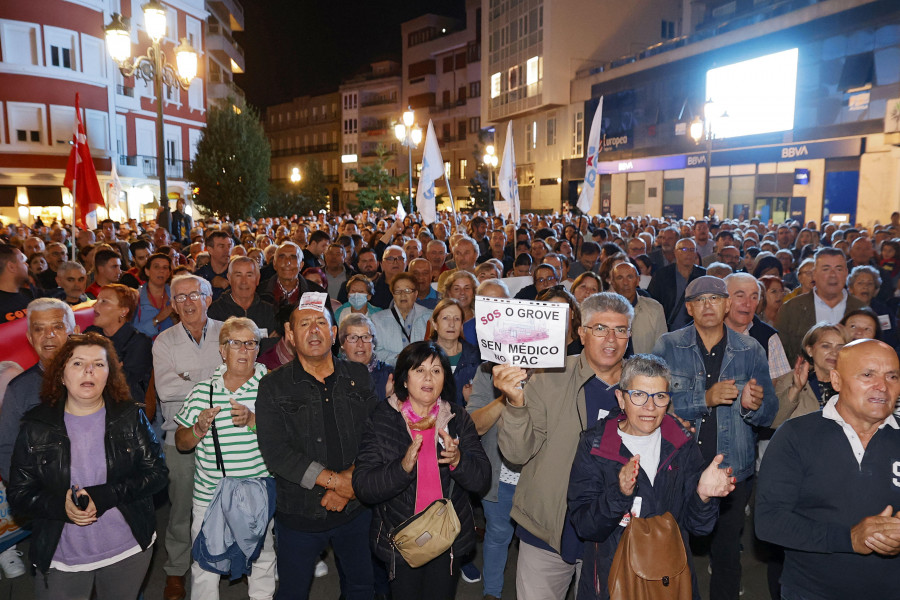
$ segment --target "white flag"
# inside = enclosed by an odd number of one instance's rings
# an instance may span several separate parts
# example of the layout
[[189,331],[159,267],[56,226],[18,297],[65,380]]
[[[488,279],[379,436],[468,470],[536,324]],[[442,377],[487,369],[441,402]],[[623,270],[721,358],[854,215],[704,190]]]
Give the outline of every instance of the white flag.
[[110,211],[119,207],[119,199],[120,195],[123,190],[123,187],[118,175],[115,160],[113,160],[111,171],[111,179],[108,185],[107,201]]
[[403,201],[401,197],[398,202],[396,213],[396,220],[402,221],[406,218],[407,214],[403,206]]
[[429,119],[425,140],[421,173],[416,195],[416,203],[417,209],[426,225],[433,223],[436,219],[435,190],[435,180],[444,175],[444,165],[434,130],[432,121]]
[[602,146],[601,145],[601,127],[603,103],[603,97],[601,96],[592,122],[585,159],[586,163],[585,168],[585,175],[584,182],[577,206],[584,214],[588,213],[592,205],[595,192],[597,173],[597,164]]
[[516,174],[516,168],[513,139],[513,131],[511,120],[508,124],[507,132],[500,169],[498,177],[498,186],[501,195],[509,204],[513,221],[518,224],[520,217],[520,209],[518,189]]

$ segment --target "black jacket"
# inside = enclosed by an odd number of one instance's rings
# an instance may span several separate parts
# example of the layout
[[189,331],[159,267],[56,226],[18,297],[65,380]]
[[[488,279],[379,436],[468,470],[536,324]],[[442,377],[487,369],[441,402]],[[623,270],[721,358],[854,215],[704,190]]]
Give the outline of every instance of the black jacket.
[[[152,352],[152,340],[145,334],[139,331],[129,322],[125,322],[120,328],[110,339],[122,364],[126,380],[132,393],[132,400],[143,405],[153,369]],[[90,326],[84,331],[97,333],[104,335],[103,330],[95,326]]]
[[[47,573],[65,524],[69,522],[65,508],[65,493],[70,490],[71,446],[64,422],[65,402],[61,401],[54,406],[42,404],[25,413],[15,447],[7,493],[11,509],[17,520],[32,520],[33,534],[30,550],[31,563],[42,573]],[[168,474],[160,444],[142,411],[133,402],[106,403],[106,433],[104,441],[108,481],[104,484],[85,488],[93,500],[99,516],[112,508],[119,508],[141,549],[149,548],[156,525],[152,496],[167,485]]]
[[[325,521],[331,514],[320,503],[326,489],[315,485],[315,479],[324,468],[340,472],[354,464],[361,437],[368,417],[377,402],[371,378],[364,364],[333,358],[337,381],[330,395],[340,435],[341,456],[332,456],[327,453],[326,432],[323,414],[324,402],[314,379],[296,359],[264,376],[260,381],[256,407],[259,448],[269,470],[276,479],[276,509],[279,514],[297,515],[307,520]],[[349,514],[362,509],[358,501],[351,499],[344,511]]]
[[[684,293],[676,298],[676,265],[673,263],[660,269],[654,274],[648,287],[648,291],[651,297],[659,302],[663,306],[667,324],[671,332],[673,322],[684,304]],[[703,267],[694,266],[688,279],[688,283],[701,276],[706,275],[706,271]]]
[[[275,312],[285,304],[275,304],[275,286],[278,280],[277,275],[271,277],[267,280],[260,283],[257,289],[257,293],[262,301],[275,305]],[[327,293],[326,289],[298,275],[300,290],[300,296],[307,292],[314,292]]]
[[[374,506],[370,542],[373,552],[386,563],[392,559],[389,537],[391,530],[415,513],[417,471],[407,474],[400,464],[413,439],[403,417],[396,406],[397,399],[393,397],[386,402],[379,403],[372,415],[362,439],[353,478],[353,488],[361,502]],[[453,545],[454,556],[460,557],[475,549],[474,517],[469,498],[470,491],[480,496],[487,492],[491,483],[491,466],[482,446],[471,418],[461,405],[448,402],[444,404],[451,413],[448,424],[448,433],[459,440],[460,462],[452,472],[448,465],[439,464],[442,486],[445,496],[450,489],[451,478],[455,483],[451,499],[460,521],[461,530]]]
[[235,302],[230,291],[223,294],[209,306],[208,317],[224,322],[230,317],[245,317],[250,319],[261,329],[265,330],[260,346],[261,352],[267,351],[277,343],[278,338],[270,337],[277,330],[276,313],[275,307],[269,302],[263,301],[257,293],[250,307],[246,310]]

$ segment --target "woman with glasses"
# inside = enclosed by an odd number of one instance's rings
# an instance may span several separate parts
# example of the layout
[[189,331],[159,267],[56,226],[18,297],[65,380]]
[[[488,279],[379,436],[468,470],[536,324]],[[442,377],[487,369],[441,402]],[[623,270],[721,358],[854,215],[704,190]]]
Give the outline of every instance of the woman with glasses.
[[133,400],[139,403],[143,403],[149,385],[153,368],[152,359],[152,341],[147,335],[137,330],[131,323],[136,311],[139,295],[136,290],[121,284],[109,284],[101,288],[93,308],[95,323],[85,331],[100,333],[112,341],[123,368],[125,377],[131,391]]
[[134,318],[134,325],[137,330],[153,339],[159,334],[175,324],[176,316],[171,300],[171,294],[169,285],[173,272],[173,265],[171,257],[167,254],[161,253],[154,253],[148,259],[143,270],[146,275],[146,282],[139,288],[139,297],[138,308]]
[[372,378],[378,400],[384,400],[393,393],[393,367],[376,358],[374,351],[377,345],[377,341],[374,324],[365,314],[353,313],[346,316],[339,326],[338,337],[342,352],[346,359],[366,365]]
[[32,523],[31,562],[40,574],[34,579],[34,597],[40,600],[90,598],[94,589],[98,600],[116,600],[136,597],[149,567],[156,528],[153,495],[165,487],[168,473],[160,445],[144,414],[133,400],[111,341],[96,333],[70,336],[46,370],[41,395],[41,404],[24,415],[13,454],[8,487],[9,506],[16,517]]
[[417,287],[415,278],[410,273],[402,272],[394,276],[391,282],[391,289],[393,300],[389,308],[373,315],[372,320],[380,342],[375,351],[377,358],[392,366],[395,364],[398,354],[409,344],[424,339],[431,311],[416,302],[417,294]]
[[625,361],[616,395],[621,411],[599,421],[581,436],[571,472],[568,493],[568,504],[572,522],[580,538],[584,540],[584,561],[577,595],[579,599],[608,599],[607,579],[618,544],[625,529],[622,525],[623,518],[639,511],[641,519],[671,513],[679,527],[691,571],[693,598],[699,600],[700,596],[690,552],[688,534],[705,535],[713,530],[718,514],[718,499],[735,489],[731,469],[718,469],[724,457],[718,454],[709,465],[705,465],[697,443],[667,411],[670,403],[671,376],[665,361],[654,355],[640,354]]
[[467,342],[463,337],[463,326],[464,312],[459,302],[451,298],[446,298],[438,302],[432,314],[431,319],[432,330],[431,337],[444,351],[449,359],[454,380],[456,384],[456,396],[451,400],[462,406],[466,405],[472,389],[472,380],[481,361],[480,353],[477,347]]
[[[230,317],[222,326],[219,333],[219,349],[225,364],[218,367],[211,379],[197,383],[174,419],[178,426],[175,435],[175,444],[180,452],[195,451],[195,463],[191,536],[193,542],[199,535],[203,520],[219,481],[226,476],[232,478],[270,477],[259,450],[256,432],[255,405],[260,380],[267,372],[266,366],[256,363],[261,335],[254,321],[243,317]],[[248,580],[248,593],[251,598],[272,598],[275,591],[275,556],[272,526],[266,525],[263,545]],[[218,599],[220,575],[203,569],[197,560],[191,565],[192,599]],[[216,440],[220,446],[217,453]]]

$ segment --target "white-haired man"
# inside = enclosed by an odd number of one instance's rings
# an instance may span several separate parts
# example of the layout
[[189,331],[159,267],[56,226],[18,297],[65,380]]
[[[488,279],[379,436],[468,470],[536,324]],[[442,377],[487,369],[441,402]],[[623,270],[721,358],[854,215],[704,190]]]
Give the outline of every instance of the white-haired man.
[[164,596],[165,600],[179,600],[185,597],[184,576],[190,566],[191,536],[192,485],[194,470],[194,456],[189,453],[181,453],[176,449],[174,432],[178,428],[174,418],[179,412],[185,400],[197,383],[211,378],[216,367],[222,363],[218,341],[222,322],[209,318],[206,312],[212,300],[213,291],[209,280],[193,275],[181,275],[173,279],[170,288],[174,309],[180,318],[180,323],[162,332],[156,339],[153,346],[153,358],[156,390],[160,401],[165,439],[166,462],[169,469],[169,497],[171,506],[165,541],[168,560],[164,567],[167,576]]
[[[40,392],[44,371],[71,334],[76,331],[75,317],[71,308],[61,300],[49,298],[40,298],[29,303],[27,307],[27,325],[26,338],[39,357],[39,361],[34,365],[11,380],[3,397],[3,408],[0,412],[0,476],[5,481],[9,481],[12,454],[22,416],[29,410],[40,403]],[[7,578],[22,576],[26,570],[14,546],[0,554],[0,569]]]

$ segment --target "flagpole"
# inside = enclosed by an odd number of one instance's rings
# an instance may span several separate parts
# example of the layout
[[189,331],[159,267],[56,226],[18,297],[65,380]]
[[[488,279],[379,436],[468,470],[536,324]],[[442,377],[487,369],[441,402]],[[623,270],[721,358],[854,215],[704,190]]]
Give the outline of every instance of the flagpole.
[[457,214],[455,208],[455,204],[452,193],[451,187],[445,171],[444,174],[445,183],[447,184],[448,194],[450,198],[451,210],[453,214],[454,219],[454,223],[458,226],[459,224]]
[[[72,257],[73,263],[76,259],[76,236],[77,238],[75,220],[76,222],[76,213],[78,204],[77,201],[77,167],[74,172],[72,183],[72,193],[73,195],[72,208],[71,233],[72,237],[71,241]],[[76,134],[75,151],[78,156],[78,138]]]

